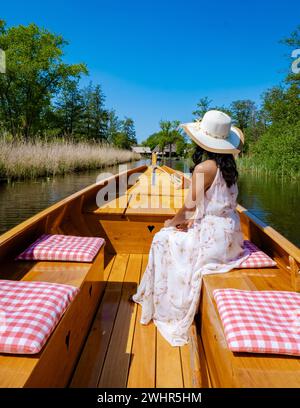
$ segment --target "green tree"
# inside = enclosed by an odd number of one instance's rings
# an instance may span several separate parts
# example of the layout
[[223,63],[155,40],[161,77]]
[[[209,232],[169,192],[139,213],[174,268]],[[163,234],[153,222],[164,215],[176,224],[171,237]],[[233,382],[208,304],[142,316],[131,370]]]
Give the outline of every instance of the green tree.
[[197,108],[193,113],[194,116],[196,116],[196,119],[201,119],[208,110],[218,110],[223,112],[229,115],[229,116],[233,115],[230,108],[223,105],[219,106],[215,105],[217,106],[212,105],[213,100],[210,100],[207,96],[205,97],[200,99],[198,103],[197,104]]
[[44,115],[44,111],[49,109],[52,97],[56,94],[66,79],[78,78],[83,73],[87,72],[86,66],[82,64],[69,65],[62,61],[64,47],[67,43],[63,38],[33,24],[32,25],[7,28],[2,21],[0,35],[0,48],[6,51],[7,66],[6,73],[0,76],[0,110],[1,120],[5,127],[14,137],[21,135],[27,139],[36,134],[44,127],[41,119]]
[[160,145],[161,139],[161,134],[160,132],[156,132],[151,135],[144,141],[142,143],[143,146],[149,146],[152,151],[157,145]]
[[239,128],[244,132],[246,128],[254,126],[256,121],[256,106],[254,102],[250,100],[238,100],[232,102],[230,106],[231,116],[235,125]]
[[55,106],[55,111],[57,126],[62,134],[66,136],[72,136],[72,137],[76,134],[80,133],[80,129],[82,117],[84,110],[83,99],[82,94],[78,87],[78,80],[71,80],[67,79],[64,83],[60,93],[56,101]]
[[170,146],[169,147],[169,156],[171,159],[172,146],[173,144],[177,144],[175,143],[183,137],[178,129],[178,127],[180,123],[179,121],[160,121],[159,126],[160,124],[160,146],[163,150],[166,145]]
[[107,141],[108,137],[108,126],[109,114],[105,107],[105,98],[104,94],[100,85],[96,85],[93,93],[94,109],[94,135],[95,139],[99,139],[102,141]]
[[196,118],[197,119],[202,119],[202,118],[204,115],[210,108],[212,101],[207,96],[202,98],[201,98],[197,104],[196,110],[192,112],[194,113],[193,114]]
[[122,124],[115,111],[116,110],[110,110],[112,111],[108,111],[108,115],[107,132],[107,141],[110,143],[115,144],[116,139],[118,134],[121,132],[121,128]]
[[136,134],[135,129],[135,127],[133,119],[126,117],[125,119],[120,122],[120,127],[119,131],[114,134],[113,138],[113,142],[117,147],[125,149],[130,149],[130,147],[136,144],[137,144]]
[[168,145],[171,153],[171,147],[174,143],[176,146],[176,153],[179,155],[184,156],[187,145],[185,136],[182,133],[178,128],[180,121],[160,121],[160,131],[156,132],[151,135],[144,141],[142,143],[143,146],[149,146],[153,150],[158,145],[161,151]]
[[90,82],[89,85],[82,90],[83,106],[84,106],[82,118],[81,129],[82,134],[88,139],[92,139],[93,127],[93,108],[94,110],[93,101],[93,89],[92,82]]
[[[272,88],[263,94],[263,112],[269,124],[274,124],[282,121],[286,121],[291,124],[292,123],[296,125],[299,121],[300,111],[300,73],[293,73],[291,69],[291,60],[289,59],[288,73],[283,85]],[[300,48],[300,25],[289,37],[281,41],[283,43],[292,49]]]
[[182,157],[186,155],[188,148],[188,143],[187,143],[185,138],[182,134],[181,137],[177,139],[176,144],[176,152],[179,156],[183,156]]
[[105,107],[105,97],[102,90],[100,85],[93,86],[91,82],[82,92],[84,108],[83,113],[82,121],[81,125],[82,129],[81,131],[86,138],[101,141],[106,141],[108,138],[108,128],[109,114]]
[[[291,33],[290,37],[287,38],[282,40],[281,42],[286,45],[292,50],[300,48],[300,24],[296,29],[296,30]],[[290,65],[289,67],[289,72],[286,79],[286,82],[290,84],[294,84],[298,85],[298,92],[299,90],[300,91],[299,87],[300,83],[300,73],[296,73],[292,72]],[[299,96],[299,92],[298,93]]]
[[271,124],[273,122],[279,121],[285,118],[286,112],[286,93],[285,89],[281,86],[276,86],[266,91],[263,95],[262,100],[263,98],[262,105],[262,110],[266,119],[267,124]]
[[160,124],[160,137],[161,143],[160,141],[160,146],[162,150],[164,149],[166,145],[169,145],[169,157],[171,157],[171,147],[174,142],[175,142],[174,133],[174,129],[173,125],[171,121],[160,121],[159,126]]
[[129,149],[130,147],[128,140],[126,136],[123,132],[118,132],[114,135],[113,144],[117,147],[123,149]]
[[126,137],[128,142],[127,143],[128,147],[130,147],[135,144],[137,144],[136,134],[134,122],[132,118],[125,117],[125,118],[122,122],[122,132]]

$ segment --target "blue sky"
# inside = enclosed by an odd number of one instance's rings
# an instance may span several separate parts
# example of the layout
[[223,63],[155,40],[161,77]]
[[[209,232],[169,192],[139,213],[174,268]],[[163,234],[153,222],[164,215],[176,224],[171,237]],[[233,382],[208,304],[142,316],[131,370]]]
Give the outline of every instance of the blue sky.
[[66,60],[71,63],[84,62],[88,65],[91,81],[102,84],[108,107],[114,107],[120,116],[130,116],[135,120],[138,139],[142,140],[158,129],[158,122],[162,119],[188,121],[192,119],[192,112],[201,97],[207,96],[219,105],[228,104],[235,99],[252,99],[259,102],[260,93],[283,80],[291,62],[290,51],[278,41],[289,35],[300,23],[300,2],[295,0],[275,1],[252,0],[247,2],[232,0],[225,1],[165,0],[138,1],[134,0],[87,0],[83,1],[73,0],[32,0],[22,1],[10,0],[1,4],[0,18],[5,19],[8,25],[35,23],[61,35],[70,42],[66,50]]

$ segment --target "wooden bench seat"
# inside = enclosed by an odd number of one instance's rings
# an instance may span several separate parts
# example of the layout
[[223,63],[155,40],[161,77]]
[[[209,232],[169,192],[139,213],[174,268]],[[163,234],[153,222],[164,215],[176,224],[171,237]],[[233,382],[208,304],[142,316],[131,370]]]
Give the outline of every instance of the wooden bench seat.
[[0,275],[1,279],[32,281],[40,281],[72,285],[80,288],[80,292],[71,303],[41,352],[35,355],[22,355],[0,354],[0,387],[63,387],[67,385],[81,348],[99,302],[100,297],[104,289],[107,278],[104,273],[104,247],[102,247],[92,263],[60,262],[36,262],[10,261],[1,265]]
[[300,387],[300,359],[292,356],[246,353],[233,353],[228,348],[222,325],[213,296],[213,290],[223,288],[231,288],[247,290],[288,290],[293,291],[290,274],[287,270],[279,268],[268,268],[264,269],[242,269],[222,274],[207,275],[203,279],[202,296],[200,308],[201,321],[198,326],[201,332],[201,336],[205,352],[206,360],[201,361],[201,364],[206,365],[212,387]]

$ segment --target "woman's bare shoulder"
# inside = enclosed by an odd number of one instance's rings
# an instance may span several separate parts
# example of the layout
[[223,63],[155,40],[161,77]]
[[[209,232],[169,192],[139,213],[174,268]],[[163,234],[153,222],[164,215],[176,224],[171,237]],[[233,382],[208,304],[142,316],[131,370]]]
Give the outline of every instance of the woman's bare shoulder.
[[202,173],[204,177],[204,189],[206,190],[210,187],[214,180],[217,172],[217,166],[215,161],[213,160],[207,160],[200,164],[195,167],[195,173],[197,174]]
[[205,173],[205,174],[214,176],[216,174],[217,170],[217,166],[215,161],[213,160],[207,160],[201,163],[196,166],[194,171],[198,173]]

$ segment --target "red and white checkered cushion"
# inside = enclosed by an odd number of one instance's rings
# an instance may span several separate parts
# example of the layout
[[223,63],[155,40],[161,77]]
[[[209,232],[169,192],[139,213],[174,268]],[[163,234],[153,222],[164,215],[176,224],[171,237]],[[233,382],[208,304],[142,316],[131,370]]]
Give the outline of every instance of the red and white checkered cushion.
[[281,291],[251,291],[231,289],[218,289],[213,292],[221,319],[229,349],[236,352],[271,353],[293,355],[300,355],[300,294],[295,292]]
[[92,262],[101,247],[105,241],[103,238],[59,235],[50,235],[44,234],[16,258],[18,260],[34,260],[57,261]]
[[78,288],[72,286],[52,283],[25,281],[14,281],[0,280],[0,353],[27,354],[34,354],[39,352],[44,345],[70,303],[78,291]]
[[276,262],[261,250],[254,244],[251,242],[245,239],[244,244],[244,248],[248,249],[250,251],[250,255],[240,264],[238,268],[258,268],[271,267],[276,266]]

